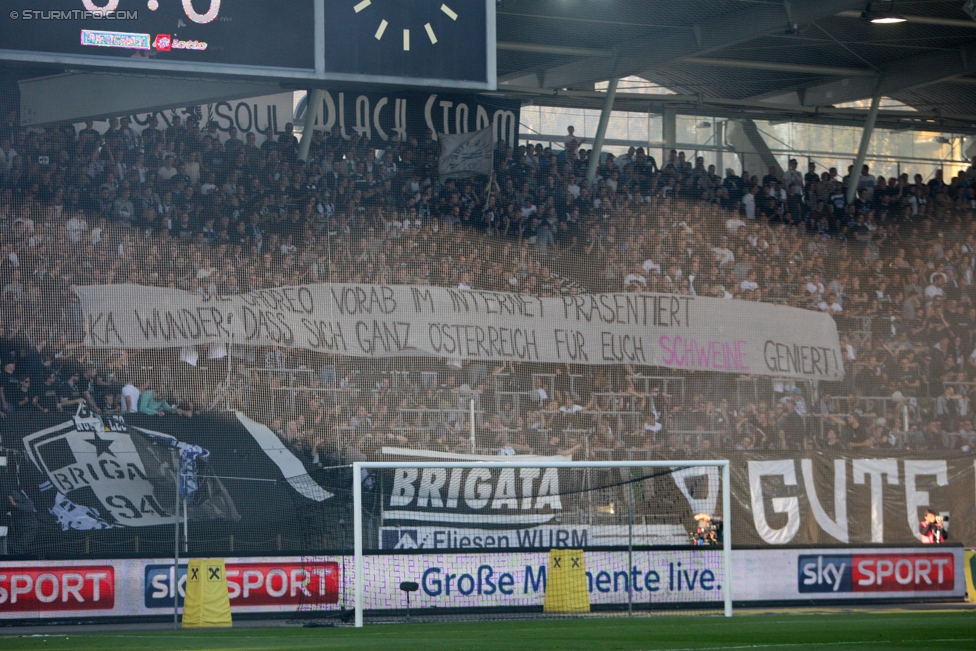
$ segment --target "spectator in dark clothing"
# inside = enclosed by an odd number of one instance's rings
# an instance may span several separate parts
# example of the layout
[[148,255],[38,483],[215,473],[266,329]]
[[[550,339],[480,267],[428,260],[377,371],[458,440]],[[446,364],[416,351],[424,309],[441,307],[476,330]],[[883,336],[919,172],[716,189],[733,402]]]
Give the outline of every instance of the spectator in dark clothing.
[[10,525],[10,531],[8,535],[8,548],[10,553],[14,555],[24,555],[29,553],[36,534],[38,525],[36,508],[28,495],[22,490],[16,490],[8,494]]

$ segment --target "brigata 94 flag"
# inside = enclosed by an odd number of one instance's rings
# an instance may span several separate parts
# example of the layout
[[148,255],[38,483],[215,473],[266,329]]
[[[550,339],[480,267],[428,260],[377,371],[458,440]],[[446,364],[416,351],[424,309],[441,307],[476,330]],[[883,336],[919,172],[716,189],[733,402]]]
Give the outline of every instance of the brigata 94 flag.
[[[4,500],[16,490],[34,517],[10,522],[11,553],[52,558],[93,553],[152,553],[173,548],[173,525],[178,512],[184,527],[184,538],[197,548],[208,545],[224,550],[252,541],[274,541],[277,534],[285,535],[281,545],[298,544],[305,532],[301,518],[318,517],[324,522],[332,522],[323,512],[339,500],[317,480],[269,428],[238,412],[210,412],[189,418],[173,415],[160,417],[142,414],[98,415],[81,405],[74,413],[14,411],[3,422],[3,442],[9,470],[0,474]],[[175,483],[178,468],[180,484]]]
[[121,285],[75,287],[84,315],[86,343],[93,348],[159,349],[213,343],[265,346],[274,345],[356,357],[424,356],[466,360],[566,363],[597,365],[626,363],[694,371],[707,371],[824,380],[842,380],[844,372],[836,325],[830,315],[783,306],[668,294],[642,293],[592,294],[542,298],[513,293],[403,285],[315,284],[259,290],[234,296],[203,295],[174,289]]

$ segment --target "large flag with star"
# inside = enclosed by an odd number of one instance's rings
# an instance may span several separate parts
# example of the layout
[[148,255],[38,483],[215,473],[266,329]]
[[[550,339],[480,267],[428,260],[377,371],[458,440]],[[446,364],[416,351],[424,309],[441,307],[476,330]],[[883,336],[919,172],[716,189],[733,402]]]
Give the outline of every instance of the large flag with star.
[[[179,488],[175,480],[183,458],[192,450],[190,445],[168,434],[130,424],[121,416],[99,417],[81,406],[73,418],[23,437],[23,443],[28,458],[48,480],[39,486],[42,493],[55,492],[57,503],[70,502],[78,507],[70,510],[59,509],[54,513],[63,529],[97,529],[125,526],[142,527],[173,523],[175,501],[188,497],[187,510],[193,509],[193,519],[239,520],[240,516],[231,497],[216,476],[192,477],[194,485],[205,492],[201,499]],[[85,515],[80,520],[70,514]]]
[[250,537],[270,540],[281,530],[281,523],[301,517],[302,511],[326,503],[335,494],[322,486],[322,476],[312,478],[304,462],[267,427],[235,412],[205,414],[191,419],[178,416],[155,417],[138,414],[99,416],[81,406],[75,414],[16,412],[2,422],[4,445],[17,464],[8,464],[3,489],[9,493],[15,482],[33,501],[39,520],[36,551],[57,556],[57,535],[84,531],[88,542],[110,539],[125,552],[138,535],[144,543],[155,538],[172,541],[172,528],[178,513],[182,527],[217,537],[217,530],[242,542]]

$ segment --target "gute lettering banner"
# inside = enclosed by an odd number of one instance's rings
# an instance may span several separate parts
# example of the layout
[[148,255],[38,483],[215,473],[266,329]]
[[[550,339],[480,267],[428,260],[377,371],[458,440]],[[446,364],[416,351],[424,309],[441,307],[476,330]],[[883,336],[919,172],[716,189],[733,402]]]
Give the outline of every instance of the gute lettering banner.
[[843,368],[836,326],[831,316],[800,309],[747,302],[662,294],[604,294],[539,298],[512,293],[409,286],[318,284],[260,290],[235,296],[208,296],[171,289],[126,285],[76,287],[84,314],[87,344],[94,348],[166,348],[218,342],[246,345],[277,345],[359,357],[427,356],[472,360],[596,364],[627,363],[680,369],[830,380],[842,379]]

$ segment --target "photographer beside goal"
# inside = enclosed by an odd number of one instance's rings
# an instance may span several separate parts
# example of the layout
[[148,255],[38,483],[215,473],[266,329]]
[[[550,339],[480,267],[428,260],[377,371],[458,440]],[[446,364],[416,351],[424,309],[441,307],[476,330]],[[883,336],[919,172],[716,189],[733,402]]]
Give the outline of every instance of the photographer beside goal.
[[694,516],[697,526],[695,532],[691,534],[692,544],[696,546],[719,545],[722,543],[722,521],[714,519],[707,513],[699,513]]
[[924,518],[919,524],[919,531],[922,544],[941,544],[946,542],[947,534],[945,530],[942,516],[938,515],[930,509],[926,513]]

